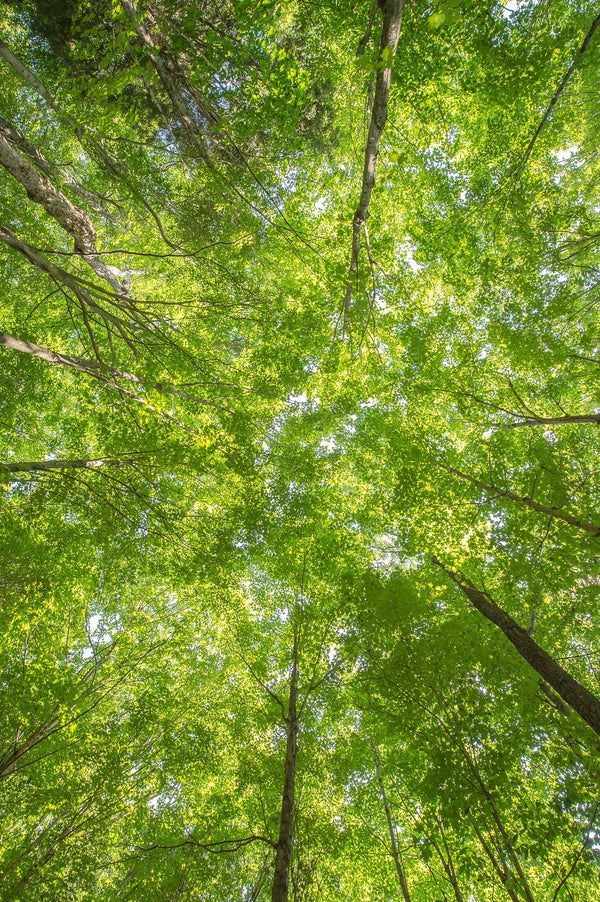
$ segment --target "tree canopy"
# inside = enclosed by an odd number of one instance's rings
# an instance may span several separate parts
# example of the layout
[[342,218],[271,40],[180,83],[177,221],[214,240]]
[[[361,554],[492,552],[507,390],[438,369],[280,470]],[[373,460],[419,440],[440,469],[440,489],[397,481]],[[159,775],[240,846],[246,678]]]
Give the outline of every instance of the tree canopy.
[[389,902],[592,902],[600,896],[600,432],[600,94],[600,13],[583,0],[378,0],[373,4],[330,0],[0,0],[0,562],[0,901],[5,902]]

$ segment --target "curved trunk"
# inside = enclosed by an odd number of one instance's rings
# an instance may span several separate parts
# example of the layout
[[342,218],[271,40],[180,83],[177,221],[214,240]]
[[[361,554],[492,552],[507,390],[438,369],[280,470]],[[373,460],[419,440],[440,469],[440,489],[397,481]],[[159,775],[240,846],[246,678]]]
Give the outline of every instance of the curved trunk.
[[12,143],[10,130],[0,127],[0,164],[21,184],[30,200],[42,206],[46,211],[74,241],[75,252],[79,254],[96,274],[103,279],[119,294],[124,292],[123,284],[117,277],[117,271],[103,262],[98,255],[95,228],[86,213],[77,207],[26,157],[21,154]]

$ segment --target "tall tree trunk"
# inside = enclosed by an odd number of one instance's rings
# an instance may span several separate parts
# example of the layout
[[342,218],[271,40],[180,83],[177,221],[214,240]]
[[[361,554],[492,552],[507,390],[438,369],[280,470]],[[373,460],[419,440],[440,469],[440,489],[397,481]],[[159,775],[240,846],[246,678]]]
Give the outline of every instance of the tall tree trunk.
[[437,558],[433,557],[433,562],[440,566],[460,589],[474,607],[493,624],[499,627],[519,653],[540,675],[570,707],[600,736],[600,700],[563,669],[552,657],[533,640],[526,630],[521,627],[484,592],[479,591],[470,581],[445,567]]
[[[140,183],[131,169],[125,162],[109,153],[99,140],[94,139],[90,128],[81,124],[62,108],[56,98],[52,96],[46,87],[28,67],[12,53],[5,43],[0,40],[0,57],[19,75],[21,79],[45,101],[48,109],[53,111],[64,124],[71,130],[85,152],[90,153],[106,170],[112,176],[116,176],[140,202],[153,219],[162,238],[169,247],[186,257],[185,252],[167,237],[160,216],[148,202],[140,189]],[[161,204],[174,211],[174,206],[167,201],[146,182],[143,189],[150,191]]]
[[118,468],[133,464],[139,458],[133,457],[128,459],[51,459],[39,461],[13,462],[0,463],[0,473],[5,472],[12,474],[44,472],[55,470],[80,469],[94,469],[112,467]]
[[437,852],[448,879],[452,886],[456,902],[464,902],[464,898],[457,879],[456,872],[452,858],[451,852],[441,818],[437,817],[437,821],[445,851],[445,855],[438,843],[432,838],[433,845]]
[[[138,40],[148,53],[150,59],[169,98],[174,112],[184,129],[189,141],[194,147],[203,161],[209,162],[206,140],[201,133],[198,125],[194,118],[192,110],[184,95],[181,77],[176,61],[158,47],[158,43],[150,28],[150,24],[148,20],[141,21],[134,0],[121,0],[121,6],[133,23]],[[202,114],[208,115],[204,109]],[[192,92],[189,85],[188,92]]]
[[403,895],[405,902],[411,902],[408,886],[402,863],[388,801],[381,774],[380,764],[377,750],[371,739],[371,745],[376,772],[378,783],[387,821],[391,847],[391,852],[395,865]]
[[[106,387],[115,389],[139,403],[145,404],[152,410],[156,409],[145,400],[128,391],[118,384],[118,379],[132,382],[140,388],[187,399],[204,406],[212,407],[235,415],[235,410],[224,405],[218,404],[184,391],[169,383],[146,382],[132,373],[115,368],[96,360],[71,356],[43,347],[0,331],[0,346],[36,357],[56,366],[67,366],[95,379]],[[179,425],[178,421],[166,414],[162,413],[164,417]]]
[[353,218],[352,250],[344,308],[344,329],[346,333],[353,288],[358,276],[358,265],[362,232],[366,225],[371,197],[375,181],[375,174],[380,142],[387,120],[387,113],[391,86],[393,58],[397,50],[404,6],[404,0],[381,0],[380,5],[383,12],[383,21],[379,55],[378,59],[380,66],[377,73],[372,112],[366,144],[360,199]]
[[298,679],[298,637],[294,643],[292,669],[286,726],[287,736],[283,791],[280,820],[280,825],[271,898],[271,902],[287,902],[293,844],[293,825],[296,769],[298,746],[298,724],[297,701]]
[[101,201],[101,196],[93,193],[74,180],[70,173],[48,159],[18,130],[14,124],[0,116],[0,131],[13,146],[23,154],[31,159],[35,166],[50,178],[60,178],[67,184],[70,192],[77,195],[89,206],[115,226],[116,222]]

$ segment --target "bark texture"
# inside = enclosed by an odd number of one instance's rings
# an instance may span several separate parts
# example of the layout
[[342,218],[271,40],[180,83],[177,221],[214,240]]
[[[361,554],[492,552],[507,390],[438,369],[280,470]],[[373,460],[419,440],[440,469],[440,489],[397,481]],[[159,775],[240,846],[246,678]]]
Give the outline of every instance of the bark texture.
[[298,643],[296,639],[294,650],[286,726],[287,737],[283,792],[280,819],[280,825],[271,898],[271,902],[287,902],[293,846],[294,810],[296,768],[298,748],[298,720],[297,701],[298,679]]
[[474,607],[493,624],[499,627],[519,653],[572,709],[600,736],[600,700],[563,669],[557,661],[553,658],[533,640],[526,630],[519,626],[513,618],[497,605],[486,592],[480,591],[465,577],[450,570],[434,557],[433,562],[440,566],[456,584]]
[[11,133],[6,129],[0,127],[0,164],[21,184],[30,200],[42,206],[51,217],[73,238],[75,252],[80,254],[93,271],[110,285],[119,294],[124,293],[124,287],[113,268],[106,265],[98,255],[95,229],[87,214],[72,203],[27,157],[20,153],[7,136]]
[[392,65],[399,39],[404,4],[404,0],[386,0],[382,5],[383,19],[379,58],[385,65],[377,73],[373,104],[366,145],[360,198],[353,220],[352,253],[348,277],[348,282],[344,304],[344,330],[346,332],[348,315],[351,303],[353,286],[358,276],[358,265],[361,242],[361,235],[366,225],[371,197],[375,181],[375,175],[381,137],[386,124],[392,76]]

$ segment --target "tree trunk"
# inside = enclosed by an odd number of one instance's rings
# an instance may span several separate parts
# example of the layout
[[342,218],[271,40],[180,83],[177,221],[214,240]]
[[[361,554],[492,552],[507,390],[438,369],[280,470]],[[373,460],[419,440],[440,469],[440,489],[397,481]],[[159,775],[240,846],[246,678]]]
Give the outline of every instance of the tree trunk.
[[361,232],[365,228],[369,210],[370,201],[375,181],[375,173],[381,138],[387,119],[387,112],[391,85],[393,56],[396,52],[400,33],[404,4],[404,0],[386,0],[380,3],[383,13],[382,31],[378,61],[380,65],[377,73],[373,106],[365,150],[361,192],[359,202],[353,218],[352,254],[348,277],[348,283],[344,305],[344,331],[346,331],[353,286],[358,275],[358,264],[360,249]]
[[137,395],[133,395],[115,381],[120,379],[132,382],[141,388],[146,390],[150,389],[160,393],[184,398],[205,406],[209,406],[235,415],[235,410],[224,405],[214,403],[182,390],[169,383],[162,382],[158,383],[146,382],[134,374],[115,368],[96,360],[66,355],[7,334],[0,332],[0,345],[44,360],[49,363],[56,366],[67,366],[94,378],[109,388],[116,389],[139,403],[144,403],[149,406],[145,400]]
[[0,463],[0,473],[5,472],[12,474],[42,472],[46,472],[54,470],[77,469],[94,469],[110,467],[121,467],[133,464],[136,458],[128,459],[52,459],[40,461],[14,462]]
[[526,630],[521,627],[485,593],[480,591],[463,576],[458,576],[442,564],[437,558],[433,557],[433,562],[440,566],[455,583],[475,608],[492,623],[499,627],[519,653],[557,693],[563,701],[570,705],[595,732],[600,736],[600,700],[563,669],[552,657],[533,640]]
[[293,844],[293,826],[296,766],[298,747],[298,725],[297,702],[298,676],[298,638],[295,639],[293,653],[293,659],[286,727],[287,736],[283,792],[281,810],[279,836],[275,861],[275,868],[272,889],[271,902],[287,902]]
[[57,706],[51,716],[50,720],[39,726],[28,738],[20,743],[18,734],[13,745],[12,752],[0,761],[0,779],[7,777],[14,771],[18,763],[28,752],[56,730],[58,723],[58,718],[59,706]]
[[481,845],[488,857],[496,874],[504,888],[513,902],[521,902],[520,898],[512,888],[507,885],[510,875],[505,866],[497,857],[494,852],[486,841],[478,826],[474,823],[475,832]]
[[443,826],[443,823],[439,817],[437,820],[441,836],[445,851],[445,855],[437,842],[432,838],[433,845],[437,852],[447,877],[452,886],[456,902],[464,902],[464,897],[459,886],[453,861],[450,849]]
[[371,739],[371,745],[378,783],[387,821],[391,847],[391,852],[395,865],[403,895],[405,902],[411,902],[408,886],[401,860],[390,810],[381,774],[380,764],[376,748]]
[[160,50],[150,29],[148,21],[140,21],[137,9],[134,0],[121,0],[121,6],[134,24],[135,31],[139,41],[147,51],[150,59],[169,98],[174,112],[184,129],[191,143],[198,152],[201,159],[206,163],[209,159],[206,141],[194,119],[189,103],[185,99],[176,62],[167,54]]
[[75,252],[81,255],[94,272],[103,279],[119,294],[124,293],[124,287],[117,277],[117,271],[105,264],[98,255],[95,229],[86,213],[74,205],[27,157],[23,156],[9,140],[10,134],[8,130],[0,128],[0,163],[24,188],[30,200],[42,206],[51,217],[73,238]]

